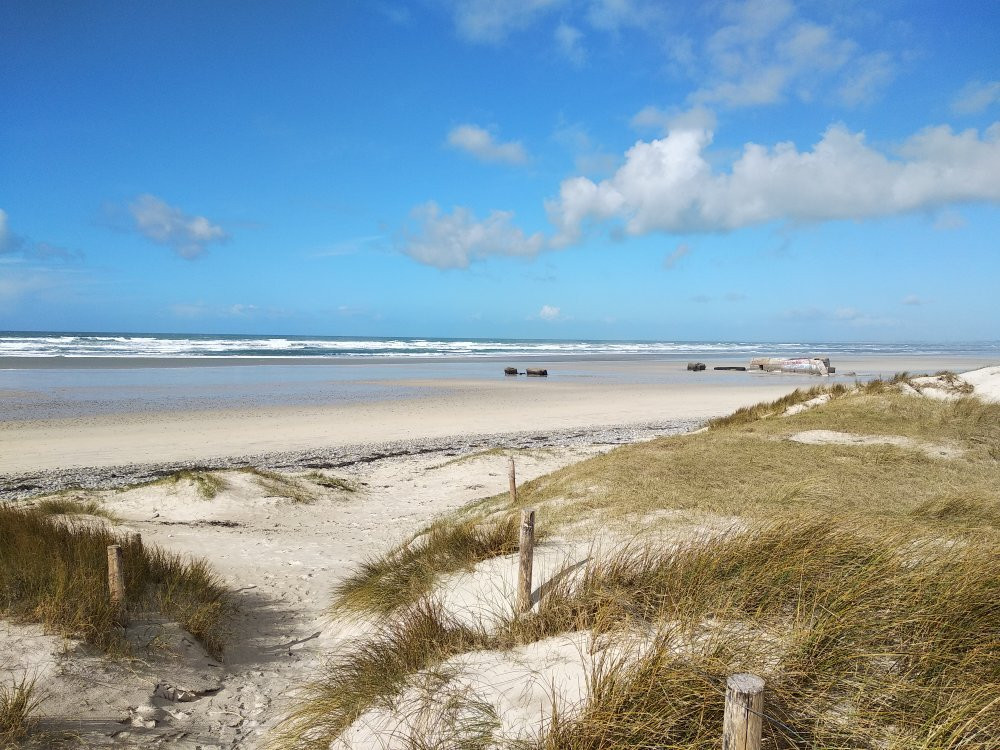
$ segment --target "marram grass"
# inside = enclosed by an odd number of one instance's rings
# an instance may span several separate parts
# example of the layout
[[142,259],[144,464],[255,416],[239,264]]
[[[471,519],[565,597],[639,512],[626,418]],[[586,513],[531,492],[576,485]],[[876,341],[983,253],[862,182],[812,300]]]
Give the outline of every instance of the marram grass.
[[0,505],[0,615],[26,621],[39,622],[54,631],[84,640],[111,654],[127,653],[127,645],[116,621],[117,613],[109,600],[107,577],[107,546],[119,543],[123,553],[127,605],[131,612],[156,611],[175,619],[215,655],[222,654],[226,622],[231,606],[228,594],[204,560],[188,560],[154,546],[144,545],[127,535],[118,535],[104,526],[83,525],[46,516],[34,509]]
[[[571,531],[580,518],[631,523],[661,511],[737,519],[729,534],[696,536],[681,544],[665,544],[652,525],[629,544],[558,577],[537,609],[486,632],[461,626],[425,597],[443,573],[481,559],[487,550],[464,536],[499,508],[515,513],[500,497],[472,504],[442,525],[432,545],[430,533],[366,563],[339,589],[334,611],[375,616],[380,624],[376,636],[360,639],[338,653],[276,736],[277,747],[323,747],[370,706],[390,707],[403,687],[462,650],[504,649],[571,631],[589,631],[597,644],[646,643],[638,652],[614,648],[596,653],[585,707],[559,706],[537,740],[515,743],[545,750],[615,748],[718,748],[726,676],[752,670],[766,679],[764,737],[765,748],[864,748],[872,750],[988,750],[1000,735],[1000,422],[1000,406],[969,398],[941,401],[902,395],[906,374],[849,390],[835,387],[827,404],[784,418],[786,408],[826,392],[815,388],[716,422],[708,432],[622,447],[520,486],[518,506],[537,506],[548,532]],[[958,448],[958,457],[930,457],[917,446],[805,445],[788,440],[795,432],[817,429],[904,437]],[[468,742],[481,747],[484,737],[476,733]]]

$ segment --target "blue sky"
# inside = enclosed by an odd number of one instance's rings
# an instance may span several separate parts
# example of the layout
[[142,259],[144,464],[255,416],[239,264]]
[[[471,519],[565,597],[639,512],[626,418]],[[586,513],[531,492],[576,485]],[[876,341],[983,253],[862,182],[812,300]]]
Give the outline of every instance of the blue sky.
[[571,338],[889,340],[996,340],[1000,333],[1000,6],[993,2],[646,2],[642,0],[452,0],[301,2],[79,2],[6,0],[0,8],[0,329]]

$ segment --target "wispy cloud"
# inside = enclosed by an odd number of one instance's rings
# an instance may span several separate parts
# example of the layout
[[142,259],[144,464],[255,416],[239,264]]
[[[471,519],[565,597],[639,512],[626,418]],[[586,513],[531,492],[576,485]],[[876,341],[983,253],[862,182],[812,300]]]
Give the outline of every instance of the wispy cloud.
[[951,107],[953,112],[960,115],[970,115],[980,113],[1000,101],[1000,81],[972,81],[964,86],[953,101]]
[[65,262],[83,259],[82,253],[43,241],[37,241],[13,232],[10,228],[8,214],[0,208],[0,256],[14,257],[25,260],[42,262],[51,261],[58,261]]
[[197,258],[205,252],[209,244],[226,242],[230,237],[222,227],[203,216],[190,215],[151,194],[144,194],[137,197],[128,207],[134,221],[135,229],[142,235],[153,242],[170,247],[180,256],[187,259]]
[[901,301],[903,305],[912,306],[919,306],[927,304],[927,300],[918,296],[919,295],[911,294],[904,297]]
[[681,243],[676,248],[676,249],[666,256],[663,263],[663,267],[668,270],[675,268],[679,261],[684,257],[690,253],[690,246],[685,243]]
[[550,321],[554,321],[561,318],[561,309],[558,307],[550,305],[543,305],[538,313],[538,317],[543,320]]
[[444,213],[435,202],[429,202],[414,209],[411,215],[417,226],[404,237],[402,251],[421,263],[441,268],[466,268],[473,260],[481,260],[491,256],[533,256],[543,249],[545,242],[541,234],[527,235],[512,223],[513,213],[503,211],[494,211],[482,221],[466,208],[456,206],[451,213]]
[[564,57],[576,66],[582,66],[586,60],[586,52],[583,45],[583,32],[579,29],[562,21],[555,29],[554,36],[557,48]]
[[495,44],[501,42],[513,31],[528,27],[544,14],[565,4],[567,0],[504,0],[500,2],[493,0],[450,0],[455,26],[459,36],[470,42]]
[[465,152],[484,162],[492,162],[512,164],[523,164],[527,162],[528,156],[522,144],[518,141],[500,142],[496,140],[491,132],[486,129],[474,124],[463,124],[455,127],[448,133],[447,142],[449,146]]

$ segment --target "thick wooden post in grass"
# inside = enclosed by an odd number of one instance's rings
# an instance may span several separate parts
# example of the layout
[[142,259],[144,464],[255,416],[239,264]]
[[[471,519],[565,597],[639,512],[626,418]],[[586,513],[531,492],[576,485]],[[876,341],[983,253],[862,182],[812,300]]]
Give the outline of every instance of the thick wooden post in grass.
[[533,560],[535,513],[535,509],[524,509],[521,516],[519,546],[518,611],[522,613],[528,612],[532,606],[532,597],[531,599]]
[[509,457],[509,491],[510,501],[512,505],[516,505],[516,478],[514,457]]
[[760,750],[761,744],[764,681],[755,675],[742,673],[733,675],[728,678],[726,690],[722,750]]
[[123,561],[122,549],[118,544],[108,546],[107,550],[108,556],[108,579],[111,603],[118,608],[123,608],[125,601],[125,595]]

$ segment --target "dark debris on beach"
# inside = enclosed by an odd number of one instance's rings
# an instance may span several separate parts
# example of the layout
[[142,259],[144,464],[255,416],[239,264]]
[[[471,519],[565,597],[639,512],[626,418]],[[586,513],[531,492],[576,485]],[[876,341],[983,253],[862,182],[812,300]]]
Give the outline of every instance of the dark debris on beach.
[[277,470],[334,469],[402,457],[437,453],[456,455],[490,448],[525,449],[579,445],[620,445],[693,430],[703,425],[699,420],[674,420],[665,422],[556,430],[463,436],[334,447],[324,449],[222,457],[201,460],[160,463],[140,463],[103,467],[75,467],[37,472],[0,475],[0,500],[12,501],[69,490],[96,490],[119,489],[157,480],[183,470],[220,471],[248,467]]

